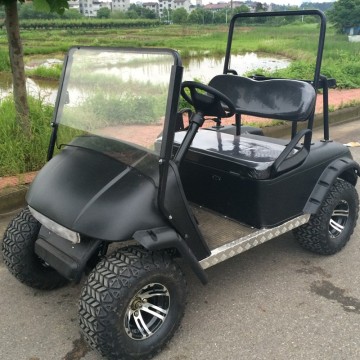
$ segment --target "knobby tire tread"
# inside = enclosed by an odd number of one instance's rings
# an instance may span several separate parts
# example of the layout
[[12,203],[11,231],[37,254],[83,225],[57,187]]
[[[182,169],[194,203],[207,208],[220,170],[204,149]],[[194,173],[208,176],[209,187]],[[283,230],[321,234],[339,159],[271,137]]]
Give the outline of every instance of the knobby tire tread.
[[[358,216],[358,211],[359,201],[357,193],[353,185],[341,179],[336,180],[322,204],[317,214],[311,216],[310,221],[306,224],[293,230],[293,232],[295,237],[299,244],[305,249],[321,255],[331,255],[340,251],[346,244],[349,240],[353,232]],[[347,231],[341,242],[336,247],[329,242],[328,225],[329,211],[331,211],[339,194],[343,194],[349,192],[355,201],[355,205],[353,211],[355,212],[352,226]]]
[[[116,333],[108,331],[107,324],[111,316],[110,313],[117,311],[117,300],[124,296],[124,292],[131,288],[138,278],[143,275],[144,271],[149,272],[154,269],[164,267],[169,267],[169,271],[175,272],[179,270],[177,265],[164,253],[150,252],[140,247],[134,246],[119,250],[108,258],[103,258],[90,275],[83,289],[79,305],[79,317],[80,327],[88,344],[99,352],[108,359],[126,360],[131,359],[150,359],[162,349],[170,338],[159,348],[152,349],[150,354],[140,357],[137,355],[127,354],[125,349],[115,345],[118,341]],[[181,272],[182,278],[181,277],[182,286],[186,287],[186,282],[184,277]],[[113,349],[117,347],[117,351]]]
[[38,235],[41,225],[31,214],[29,209],[25,208],[10,222],[4,234],[2,245],[2,250],[4,262],[11,273],[21,282],[31,287],[43,290],[52,290],[65,285],[68,281],[53,269],[44,265],[41,259],[34,253],[34,245]]

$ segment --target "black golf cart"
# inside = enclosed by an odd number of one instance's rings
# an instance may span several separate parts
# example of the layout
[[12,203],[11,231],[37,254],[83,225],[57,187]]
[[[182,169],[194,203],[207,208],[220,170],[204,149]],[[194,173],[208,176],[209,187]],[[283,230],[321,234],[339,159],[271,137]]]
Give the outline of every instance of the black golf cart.
[[[205,285],[207,278],[205,269],[291,230],[302,247],[320,254],[335,254],[346,244],[354,229],[358,215],[358,198],[355,188],[360,169],[347,148],[329,140],[326,96],[324,104],[324,141],[311,141],[317,89],[322,88],[326,95],[329,82],[320,72],[325,32],[325,17],[319,11],[300,11],[290,13],[237,14],[231,21],[224,70],[206,85],[191,81],[182,82],[183,69],[179,55],[173,50],[76,47],[71,49],[66,57],[55,112],[47,163],[34,180],[27,195],[28,206],[13,219],[5,233],[2,248],[5,264],[20,281],[35,288],[54,289],[89,274],[81,295],[79,312],[81,329],[88,343],[109,359],[145,359],[157,353],[174,334],[184,313],[186,292],[186,282],[176,259],[181,257]],[[314,66],[314,78],[309,80],[277,79],[255,76],[251,78],[240,76],[230,66],[233,39],[241,22],[251,16],[261,19],[265,16],[281,17],[290,16],[316,16],[320,24],[319,46]],[[267,137],[257,128],[240,126],[243,115],[283,120],[291,123],[291,137],[287,140]],[[180,93],[193,106],[188,123],[177,113]],[[221,120],[234,117],[234,125],[221,126]]]

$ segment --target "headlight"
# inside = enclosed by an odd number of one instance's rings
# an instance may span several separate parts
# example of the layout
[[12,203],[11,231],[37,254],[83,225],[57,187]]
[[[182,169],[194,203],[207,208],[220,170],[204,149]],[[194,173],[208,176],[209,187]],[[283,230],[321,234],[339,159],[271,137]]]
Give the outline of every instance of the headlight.
[[48,218],[38,212],[30,207],[29,208],[29,209],[34,218],[40,222],[45,227],[59,236],[66,239],[75,244],[80,242],[80,234],[76,232],[70,230],[60,225]]

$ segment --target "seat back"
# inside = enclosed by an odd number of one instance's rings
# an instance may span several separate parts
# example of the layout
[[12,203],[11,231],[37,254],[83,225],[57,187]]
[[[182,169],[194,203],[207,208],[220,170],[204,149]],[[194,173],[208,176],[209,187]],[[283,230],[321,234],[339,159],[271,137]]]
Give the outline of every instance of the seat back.
[[252,79],[235,75],[224,74],[215,76],[210,82],[209,86],[213,87],[223,93],[232,100],[236,107],[237,113],[265,118],[293,121],[305,121],[312,115],[315,105],[316,94],[314,89],[309,83],[297,80],[281,79],[274,79],[257,81]]

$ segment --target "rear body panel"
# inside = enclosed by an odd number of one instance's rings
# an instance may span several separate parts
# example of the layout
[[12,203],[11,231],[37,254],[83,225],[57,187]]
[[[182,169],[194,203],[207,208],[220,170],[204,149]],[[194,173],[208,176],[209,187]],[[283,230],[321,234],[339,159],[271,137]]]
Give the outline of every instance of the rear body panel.
[[[203,146],[197,141],[197,147],[191,148],[180,168],[180,172],[186,196],[192,202],[217,212],[242,223],[258,228],[275,226],[302,214],[305,205],[312,191],[320,176],[328,164],[341,156],[352,158],[349,150],[341,144],[328,142],[318,142],[313,144],[309,155],[302,165],[293,170],[276,177],[258,178],[252,175],[254,171],[254,166],[264,164],[256,158],[260,155],[255,152],[253,156],[253,166],[247,165],[250,161],[248,152],[243,156],[246,161],[242,161],[242,154],[238,153],[237,158],[229,157],[225,152],[204,150],[208,143]],[[253,143],[257,141],[255,135],[250,135]],[[280,145],[269,142],[269,148]],[[264,138],[259,136],[259,142],[263,143]]]

